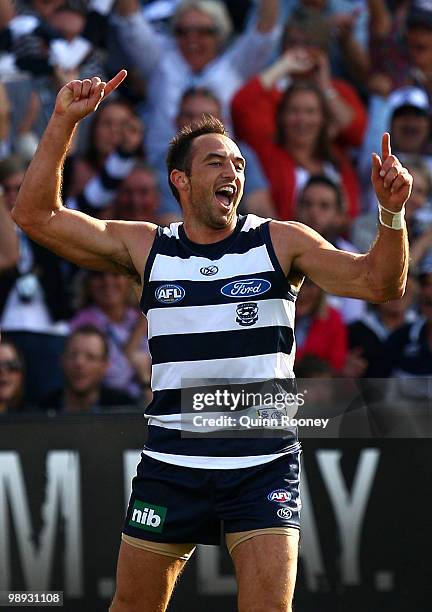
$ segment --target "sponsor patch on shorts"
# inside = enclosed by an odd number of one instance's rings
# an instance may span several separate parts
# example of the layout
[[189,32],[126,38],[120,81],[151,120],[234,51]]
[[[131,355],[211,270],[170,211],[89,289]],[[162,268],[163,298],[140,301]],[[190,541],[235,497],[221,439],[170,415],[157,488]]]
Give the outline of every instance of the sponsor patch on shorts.
[[128,524],[133,527],[155,532],[160,533],[162,532],[164,523],[166,517],[167,511],[166,507],[159,506],[137,500],[135,500],[133,505],[131,517]]

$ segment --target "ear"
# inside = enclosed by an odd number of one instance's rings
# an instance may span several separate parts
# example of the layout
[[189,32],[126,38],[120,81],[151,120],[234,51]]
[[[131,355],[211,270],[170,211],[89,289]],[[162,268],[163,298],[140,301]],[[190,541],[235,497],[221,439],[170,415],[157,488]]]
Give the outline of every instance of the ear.
[[176,187],[179,192],[183,191],[187,191],[189,188],[189,179],[185,172],[175,169],[171,171],[170,178],[172,184]]

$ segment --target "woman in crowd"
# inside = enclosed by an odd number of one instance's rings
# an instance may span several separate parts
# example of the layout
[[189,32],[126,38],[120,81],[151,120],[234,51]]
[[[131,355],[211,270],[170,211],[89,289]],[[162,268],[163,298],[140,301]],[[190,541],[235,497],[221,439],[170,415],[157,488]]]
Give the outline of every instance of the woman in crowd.
[[82,287],[83,293],[80,309],[70,323],[72,331],[84,325],[93,325],[100,329],[107,337],[109,348],[109,366],[105,380],[106,384],[112,387],[126,391],[135,398],[139,397],[144,388],[145,393],[149,385],[150,375],[150,359],[148,349],[146,322],[136,307],[131,307],[131,283],[128,278],[119,274],[92,271],[85,274]]
[[[341,186],[350,219],[355,217],[359,209],[359,188],[357,176],[347,156],[346,147],[355,145],[364,130],[364,110],[359,102],[360,113],[353,102],[349,104],[348,99],[358,99],[349,86],[329,79],[328,60],[324,54],[312,53],[301,48],[289,50],[272,66],[241,88],[234,98],[232,107],[234,124],[237,137],[243,139],[257,151],[271,184],[273,199],[281,219],[292,219],[296,199],[310,176],[317,174],[324,175]],[[290,83],[283,93],[275,86],[288,76]],[[350,133],[351,143],[346,139]]]
[[67,197],[74,197],[83,191],[85,185],[96,173],[101,171],[107,157],[127,141],[128,152],[134,151],[138,156],[143,156],[143,125],[130,104],[126,100],[114,99],[103,104],[95,114],[87,135],[87,147],[83,154],[72,157],[69,161],[69,186],[67,186]]
[[24,407],[24,365],[23,360],[18,350],[14,344],[7,340],[0,341],[0,415],[3,414],[21,411]]

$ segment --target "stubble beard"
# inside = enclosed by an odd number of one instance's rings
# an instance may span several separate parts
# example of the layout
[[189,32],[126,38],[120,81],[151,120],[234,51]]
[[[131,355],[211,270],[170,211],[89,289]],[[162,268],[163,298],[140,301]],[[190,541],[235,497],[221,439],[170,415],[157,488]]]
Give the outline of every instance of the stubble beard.
[[191,196],[191,203],[195,214],[200,223],[212,229],[218,230],[223,229],[232,224],[236,216],[237,208],[237,204],[234,204],[229,211],[225,214],[218,212],[215,206],[213,193],[210,194],[201,192],[194,192],[192,189]]

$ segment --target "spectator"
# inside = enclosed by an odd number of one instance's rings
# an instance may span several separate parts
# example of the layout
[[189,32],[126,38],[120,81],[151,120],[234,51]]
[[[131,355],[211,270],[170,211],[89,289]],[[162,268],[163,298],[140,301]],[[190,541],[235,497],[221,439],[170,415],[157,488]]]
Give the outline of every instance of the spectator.
[[412,278],[407,285],[407,289],[403,298],[370,306],[360,319],[351,323],[348,328],[349,347],[351,359],[360,365],[355,374],[352,368],[352,362],[350,376],[372,378],[380,375],[383,346],[391,333],[408,323],[412,323],[416,317],[411,308],[415,291],[414,282]]
[[301,408],[301,414],[302,418],[308,418],[321,417],[325,414],[326,418],[333,415],[335,406],[334,387],[332,380],[335,375],[328,361],[312,354],[305,354],[296,364],[295,371],[298,388],[304,389],[307,393],[305,396],[305,403]]
[[[345,218],[345,210],[341,192],[338,186],[325,176],[315,175],[309,179],[300,195],[296,209],[296,216],[299,221],[311,227],[339,249],[356,253],[356,248],[339,234],[340,228],[344,226]],[[349,323],[361,316],[365,309],[365,304],[362,300],[329,296],[328,300],[331,305],[339,310],[345,323]]]
[[143,126],[130,104],[124,100],[114,99],[101,106],[96,112],[90,125],[87,137],[87,147],[83,154],[72,158],[68,162],[69,184],[66,188],[67,197],[75,197],[81,192],[88,181],[97,173],[101,171],[108,156],[124,143],[126,144],[128,153],[134,153],[139,157],[143,157]]
[[[287,63],[281,57],[281,63],[276,62],[272,70],[270,70],[264,78],[266,88],[274,86],[280,91],[288,86],[291,80],[310,80],[316,83],[326,98],[330,117],[329,135],[332,140],[336,139],[338,145],[344,147],[348,146],[355,147],[361,143],[367,120],[366,110],[355,89],[347,82],[340,78],[334,78],[331,70],[328,45],[330,36],[327,28],[323,37],[314,27],[306,27],[303,19],[295,13],[285,27],[282,51],[284,55],[292,51],[296,61],[294,66],[290,66],[287,73]],[[285,79],[284,83],[279,82],[281,78]]]
[[65,73],[87,68],[92,71],[96,68],[100,68],[100,62],[96,56],[94,44],[104,46],[108,15],[114,0],[89,0],[85,9],[77,3],[67,3],[62,0],[36,0],[23,7],[23,14],[18,14],[14,11],[9,11],[9,21],[3,20],[3,28],[0,32],[0,49],[5,50],[12,54],[14,62],[20,70],[27,71],[36,76],[58,76],[57,72]]
[[178,5],[172,20],[173,37],[156,33],[140,11],[139,0],[117,0],[117,17],[113,19],[119,39],[124,51],[148,82],[147,99],[147,120],[146,145],[150,155],[157,155],[167,147],[182,93],[192,85],[209,87],[222,101],[224,121],[229,124],[229,104],[234,93],[242,83],[266,65],[274,53],[280,40],[280,28],[278,24],[279,0],[259,0],[256,19],[231,45],[227,46],[232,30],[232,24],[224,4],[210,0],[184,0]]
[[[142,388],[148,386],[150,377],[150,360],[145,325],[142,321],[142,316],[136,307],[130,306],[132,283],[127,277],[109,272],[98,272],[93,271],[85,273],[80,308],[70,323],[71,329],[75,330],[83,325],[92,325],[96,327],[106,336],[109,348],[109,364],[106,372],[105,381],[110,387],[125,391],[135,398],[139,398]],[[138,361],[141,366],[137,371],[134,364]],[[142,366],[143,361],[146,365],[146,370]]]
[[135,405],[135,400],[125,392],[105,386],[103,382],[108,366],[108,343],[106,338],[100,330],[94,326],[86,325],[74,330],[67,339],[62,361],[65,382],[63,388],[56,390],[41,401],[39,407],[45,410],[52,410],[63,413],[96,412],[108,407],[131,407]]
[[[268,181],[264,175],[259,161],[253,150],[245,142],[240,142],[239,147],[246,160],[245,175],[245,189],[242,202],[242,212],[248,212],[266,217],[275,217],[275,211],[270,197]],[[176,119],[176,124],[173,128],[173,135],[187,124],[198,122],[206,112],[222,120],[222,108],[219,100],[211,90],[203,87],[196,87],[188,90],[183,94]],[[158,169],[162,195],[161,213],[172,215],[169,221],[180,220],[180,210],[179,205],[172,193],[168,183],[166,163],[166,150],[155,164]]]
[[[73,268],[63,260],[27,238],[21,230],[17,229],[19,244],[19,259],[17,265],[6,272],[0,277],[0,325],[5,330],[56,331],[60,324],[71,315],[68,289]],[[0,161],[0,185],[3,189],[6,208],[10,211],[14,205],[26,168],[25,162],[20,157],[10,157]]]
[[38,142],[38,138],[36,134],[38,116],[40,112],[40,100],[33,88],[33,84],[30,77],[23,75],[18,79],[13,79],[0,84],[0,159],[4,159],[12,153],[18,154],[28,160],[34,155]]
[[325,42],[331,60],[333,72],[338,76],[360,85],[365,85],[369,73],[368,30],[367,23],[368,13],[367,6],[360,7],[358,1],[354,8],[351,0],[287,0],[289,5],[288,21],[292,22],[293,18],[297,20],[299,33],[303,31]]
[[368,0],[318,0],[283,0],[283,11],[287,20],[299,7],[316,11],[326,20],[328,29],[330,33],[330,55],[332,59],[332,64],[336,74],[357,82],[368,72],[369,60],[369,13]]
[[16,229],[10,215],[10,211],[6,206],[0,186],[0,276],[6,271],[15,267],[18,262],[19,254]]
[[338,311],[327,304],[325,294],[318,286],[306,278],[303,284],[297,301],[295,334],[297,348],[296,361],[300,361],[306,354],[312,354],[324,360],[337,372],[341,372],[345,364],[347,352],[347,330]]
[[0,414],[20,412],[25,409],[24,394],[24,363],[21,355],[17,348],[11,341],[0,341]]
[[163,225],[178,220],[177,216],[171,215],[160,215],[160,202],[161,196],[159,188],[157,174],[151,167],[142,162],[136,165],[133,169],[120,185],[114,205],[114,218],[129,221],[145,221]]
[[369,87],[371,92],[383,96],[388,95],[392,90],[409,85],[416,85],[424,88],[431,96],[432,92],[430,84],[432,52],[432,6],[428,0],[402,0],[397,2],[392,12],[383,0],[369,0],[371,11],[370,29],[371,33],[370,42],[372,65],[372,74],[369,80]]
[[[330,79],[328,71],[328,60],[324,54],[315,55],[309,50],[301,47],[289,49],[269,68],[258,77],[251,80],[237,93],[233,101],[233,119],[237,136],[243,139],[255,149],[259,156],[271,184],[273,197],[279,217],[284,220],[293,218],[295,199],[312,174],[325,174],[342,186],[350,218],[356,217],[359,207],[359,187],[357,177],[342,147],[353,146],[360,143],[366,118],[363,106],[354,90],[348,85]],[[285,77],[289,77],[290,84],[282,94],[276,85]],[[336,140],[331,144],[331,137]]]
[[421,269],[418,277],[419,287],[418,305],[420,317],[413,321],[399,328],[389,336],[384,346],[378,374],[382,377],[394,376],[392,391],[395,397],[426,398],[431,398],[430,383],[430,377],[432,373],[432,345],[431,341],[432,317],[432,269],[429,261]]
[[418,87],[405,87],[395,91],[386,99],[372,97],[370,109],[369,122],[362,148],[359,163],[360,174],[363,178],[365,205],[363,210],[376,211],[376,199],[369,186],[369,177],[371,170],[371,155],[373,151],[379,150],[380,143],[377,137],[377,130],[390,131],[392,135],[392,149],[399,158],[404,162],[408,156],[422,155],[432,173],[432,161],[431,148],[429,140],[431,130],[430,111],[430,105],[426,93]]

